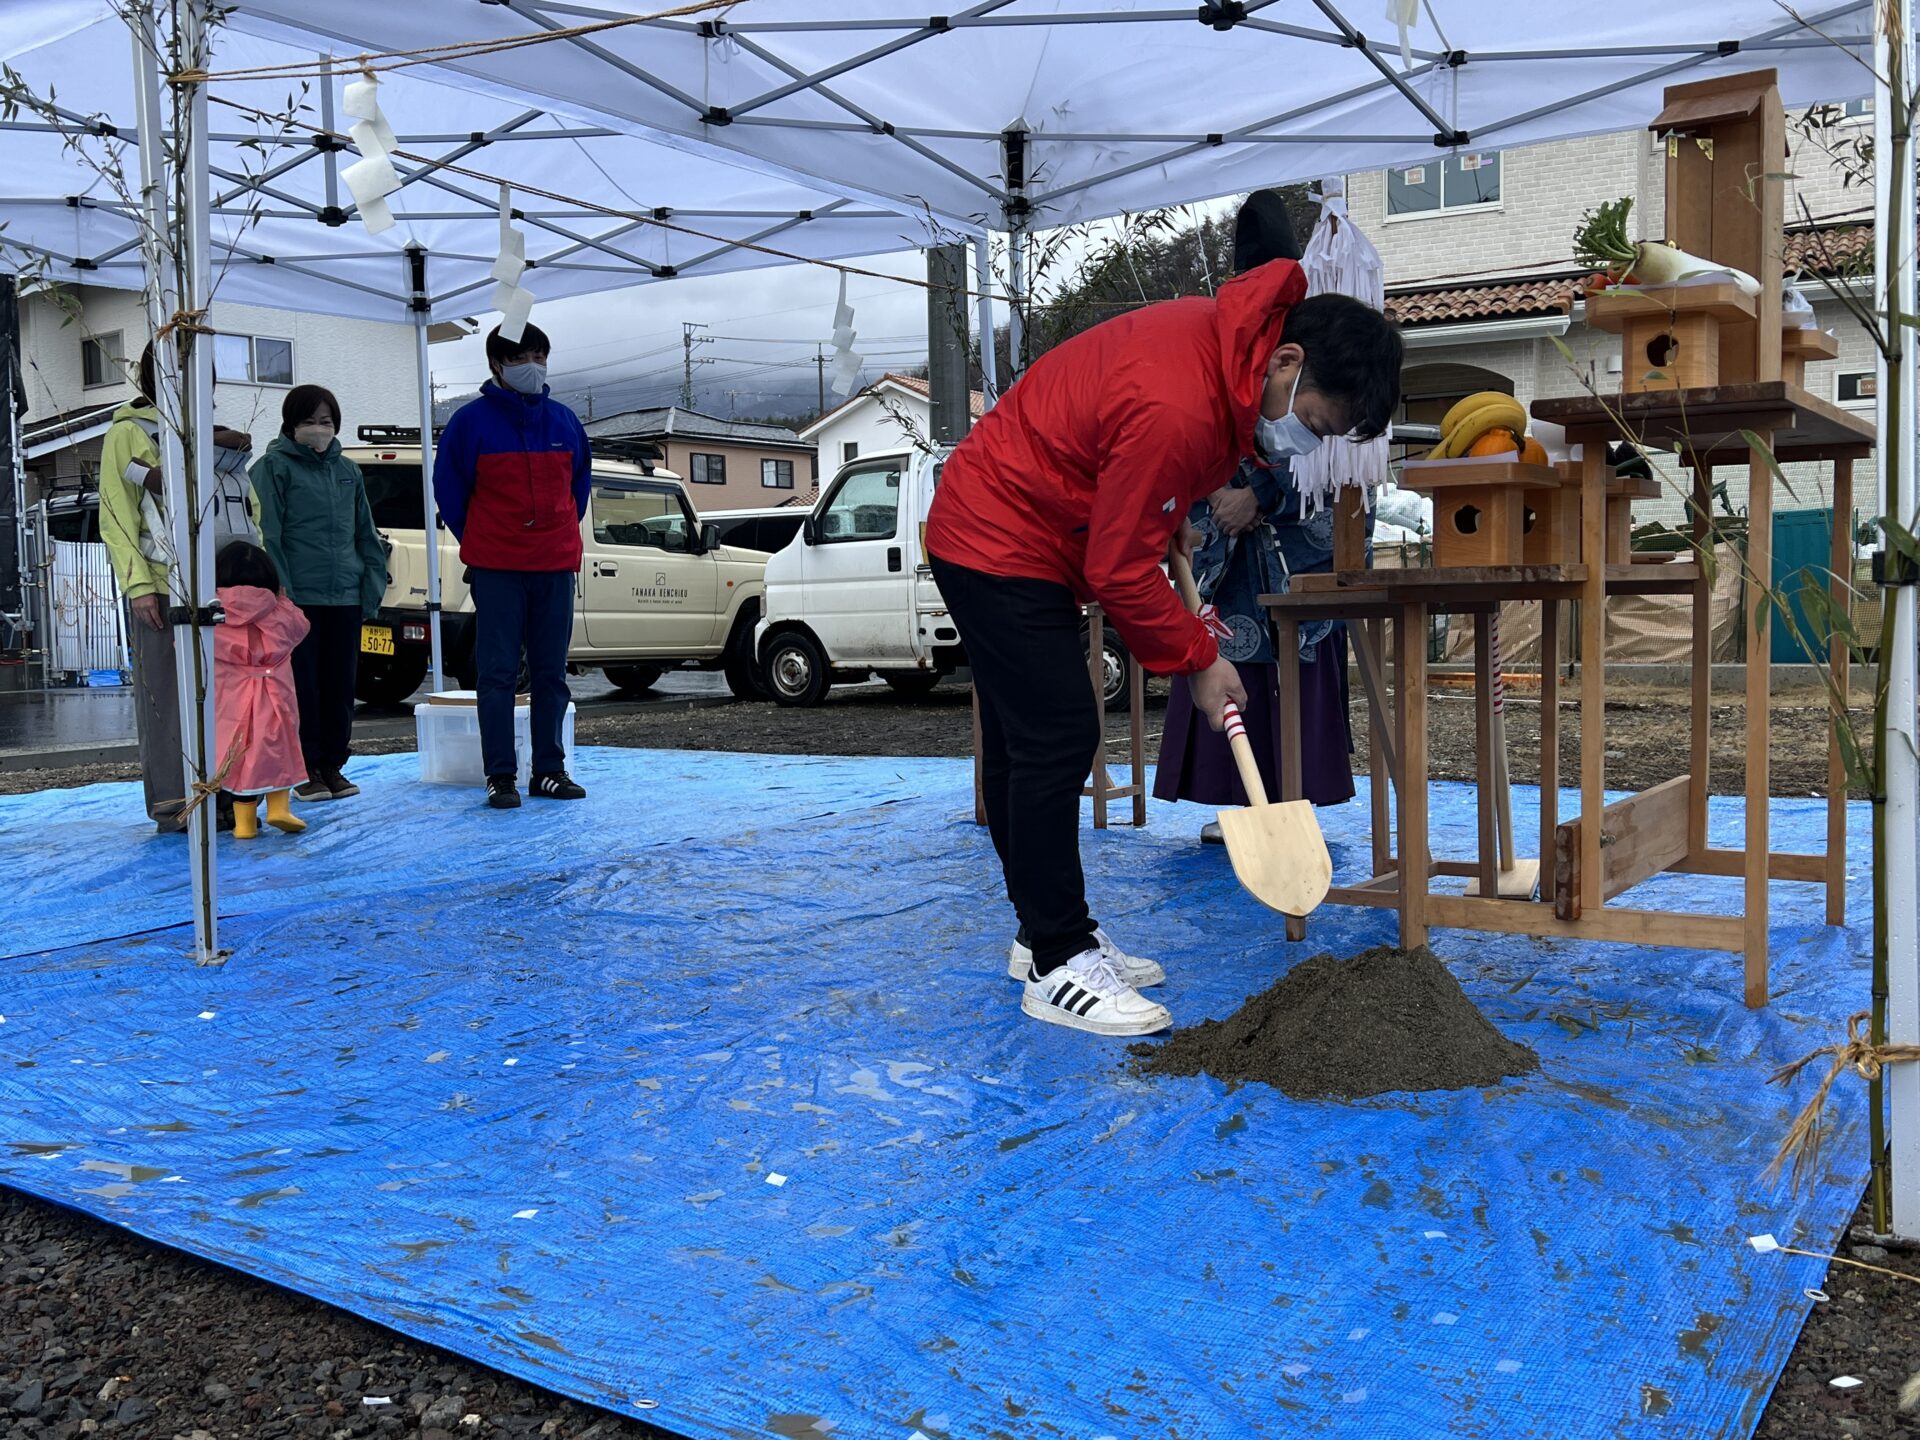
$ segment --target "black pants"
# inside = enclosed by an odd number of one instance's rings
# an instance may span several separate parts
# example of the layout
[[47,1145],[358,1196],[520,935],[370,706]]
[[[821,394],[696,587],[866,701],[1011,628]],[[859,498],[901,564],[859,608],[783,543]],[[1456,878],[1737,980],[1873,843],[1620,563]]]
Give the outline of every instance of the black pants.
[[304,606],[300,606],[310,625],[309,633],[293,651],[291,662],[298,700],[301,747],[310,778],[340,769],[349,758],[362,622],[360,606]]
[[1102,736],[1082,635],[1080,608],[1068,588],[1046,581],[991,576],[934,558],[932,570],[966,649],[981,710],[984,799],[990,832],[1003,869],[1007,891],[1040,973],[1047,973],[1092,946],[1095,922],[1088,910],[1078,845],[1082,791]]
[[531,772],[536,775],[564,771],[563,721],[570,697],[565,670],[573,623],[575,574],[571,571],[523,572],[473,568],[468,576],[476,614],[475,649],[478,715],[484,768],[488,777],[516,775],[514,720],[515,685],[523,652],[529,675],[530,696]]

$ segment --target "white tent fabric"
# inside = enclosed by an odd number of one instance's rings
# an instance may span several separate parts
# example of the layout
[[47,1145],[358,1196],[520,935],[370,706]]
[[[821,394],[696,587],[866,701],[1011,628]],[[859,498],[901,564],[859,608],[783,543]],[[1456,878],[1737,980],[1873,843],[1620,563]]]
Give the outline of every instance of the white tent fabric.
[[[1646,125],[1666,84],[1772,66],[1789,106],[1863,94],[1870,75],[1834,38],[1859,46],[1871,22],[1872,0],[1825,0],[1793,15],[1776,0],[1665,0],[1651,11],[1560,4],[1517,8],[1506,0],[1434,0],[1420,7],[1404,69],[1397,31],[1378,22],[1380,0],[1202,0],[983,0],[940,19],[908,0],[749,0],[700,15],[660,19],[437,65],[495,92],[551,101],[633,133],[717,146],[884,204],[924,207],[963,226],[1013,228],[1031,204],[1033,225],[1052,226],[1360,169],[1428,161],[1452,148],[1491,149]],[[322,17],[310,0],[237,0],[233,23],[255,29],[269,21],[323,31],[345,46],[384,51],[505,37],[658,13],[658,0],[407,0],[329,0]],[[1010,168],[1003,140],[1007,131],[1025,131],[1025,152]]]
[[[515,198],[532,265],[523,283],[544,301],[679,275],[702,275],[782,262],[733,242],[747,241],[815,259],[893,252],[929,243],[926,220],[839,196],[817,183],[799,183],[572,119],[546,105],[477,92],[452,77],[413,70],[383,75],[380,100],[404,151],[438,164],[396,160],[405,187],[388,199],[399,223],[379,236],[368,235],[338,174],[358,158],[350,147],[330,154],[314,145],[315,126],[344,135],[352,121],[338,110],[349,70],[330,84],[302,80],[217,82],[210,107],[213,230],[222,299],[381,320],[408,321],[411,278],[403,248],[425,248],[433,319],[487,314],[499,238],[497,185],[447,168],[457,166],[623,211],[655,214],[680,230],[519,193]],[[0,266],[17,269],[38,255],[49,278],[136,289],[142,282],[136,229],[119,195],[74,150],[101,158],[118,148],[121,167],[137,187],[131,39],[104,0],[7,0],[0,8],[0,55],[37,95],[57,98],[63,130],[25,109],[0,124]],[[227,28],[217,31],[214,67],[231,69],[317,60],[321,41],[289,46]],[[262,121],[233,104],[283,115],[298,106],[294,128]]]

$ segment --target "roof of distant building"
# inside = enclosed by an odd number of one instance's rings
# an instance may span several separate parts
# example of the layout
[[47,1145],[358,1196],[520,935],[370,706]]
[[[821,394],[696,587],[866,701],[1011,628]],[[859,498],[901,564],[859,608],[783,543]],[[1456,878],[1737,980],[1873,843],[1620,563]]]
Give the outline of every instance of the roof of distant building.
[[616,436],[657,439],[702,440],[752,446],[812,450],[812,446],[787,427],[759,422],[728,420],[673,406],[632,410],[586,422],[585,428],[590,436]]
[[[856,392],[840,405],[822,415],[801,432],[803,436],[817,433],[824,425],[851,407],[870,398],[877,398],[882,390],[890,386],[906,390],[921,400],[931,401],[931,387],[928,379],[892,372],[888,372]],[[984,393],[972,389],[969,393],[969,406],[971,417],[976,420],[984,415],[987,408]]]

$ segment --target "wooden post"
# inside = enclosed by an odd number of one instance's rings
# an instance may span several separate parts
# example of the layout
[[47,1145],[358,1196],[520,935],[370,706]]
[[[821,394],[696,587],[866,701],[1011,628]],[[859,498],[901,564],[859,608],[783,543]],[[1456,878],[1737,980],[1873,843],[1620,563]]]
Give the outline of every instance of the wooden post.
[[1491,617],[1483,608],[1473,613],[1474,649],[1474,709],[1476,752],[1477,865],[1480,895],[1491,897],[1499,895],[1498,876],[1500,857],[1498,848],[1494,754],[1491,631]]
[[[1279,799],[1286,802],[1303,798],[1302,738],[1300,728],[1302,714],[1298,623],[1289,615],[1281,614],[1274,625],[1279,681],[1276,719],[1281,739]],[[1305,940],[1306,924],[1303,917],[1286,916],[1285,932],[1289,941]]]
[[1093,823],[1095,830],[1107,828],[1108,792],[1111,782],[1107,769],[1106,738],[1106,716],[1104,702],[1104,635],[1103,612],[1096,603],[1086,606],[1089,627],[1088,662],[1096,713],[1099,738],[1091,767],[1091,791],[1093,803]]
[[987,825],[987,817],[984,797],[982,724],[979,694],[976,685],[972,690],[972,733],[974,800],[974,817],[976,825]]
[[[1560,603],[1547,599],[1542,607],[1539,777],[1540,799],[1540,846],[1538,854],[1544,867],[1553,850],[1554,837],[1558,826],[1559,756],[1559,665]],[[1542,899],[1550,899],[1552,887],[1542,875]]]
[[[1745,896],[1745,1002],[1751,1009],[1765,1006],[1768,999],[1768,975],[1770,754],[1769,750],[1770,686],[1769,621],[1772,553],[1772,472],[1765,454],[1755,448],[1749,453],[1748,566],[1754,580],[1744,621],[1748,638],[1746,672]],[[1770,430],[1758,437],[1771,449],[1775,433]]]
[[1711,462],[1695,454],[1691,461],[1691,527],[1699,573],[1692,590],[1692,642],[1690,775],[1692,782],[1688,828],[1690,854],[1703,856],[1708,848],[1708,799],[1710,791],[1711,751],[1712,585],[1709,574],[1712,559],[1710,514]]
[[[1828,925],[1844,926],[1846,906],[1847,805],[1848,791],[1845,760],[1839,736],[1846,717],[1830,713],[1829,730],[1826,878],[1827,895],[1826,918]],[[1854,459],[1850,456],[1834,460],[1830,549],[1830,596],[1840,615],[1851,617],[1852,524]],[[1850,648],[1838,632],[1831,639],[1830,662],[1837,691],[1845,704],[1850,684]]]
[[1356,656],[1368,705],[1369,729],[1368,749],[1373,876],[1385,875],[1392,868],[1393,847],[1389,763],[1391,712],[1383,688],[1380,660],[1384,652],[1384,621],[1376,618],[1357,621],[1348,626],[1355,643]]
[[1396,659],[1401,773],[1398,794],[1400,821],[1398,838],[1400,909],[1400,943],[1404,949],[1426,943],[1430,862],[1428,827],[1428,743],[1426,631],[1427,607],[1423,602],[1405,603],[1396,622]]
[[1588,574],[1581,590],[1580,689],[1581,729],[1581,813],[1594,821],[1582,827],[1579,902],[1582,912],[1601,909],[1601,826],[1598,819],[1604,809],[1605,687],[1605,539],[1607,466],[1605,435],[1598,431],[1584,433],[1581,502],[1582,526],[1581,558]]
[[1147,804],[1144,718],[1145,672],[1139,661],[1129,655],[1129,729],[1131,752],[1131,783],[1133,791],[1134,827],[1141,828],[1147,824]]

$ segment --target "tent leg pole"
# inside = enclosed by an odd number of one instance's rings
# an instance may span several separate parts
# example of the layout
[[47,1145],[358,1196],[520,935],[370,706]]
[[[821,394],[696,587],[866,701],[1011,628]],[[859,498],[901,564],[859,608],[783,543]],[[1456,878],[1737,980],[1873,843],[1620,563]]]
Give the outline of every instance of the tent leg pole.
[[439,556],[437,512],[433,485],[434,451],[433,396],[430,375],[429,346],[430,303],[426,285],[426,253],[411,246],[407,252],[413,280],[413,316],[415,331],[423,501],[423,542],[426,560],[431,693],[441,694],[445,687],[444,655],[441,616],[442,589]]
[[998,399],[997,359],[991,295],[991,235],[983,234],[974,241],[974,260],[982,385],[986,405],[991,407]]

